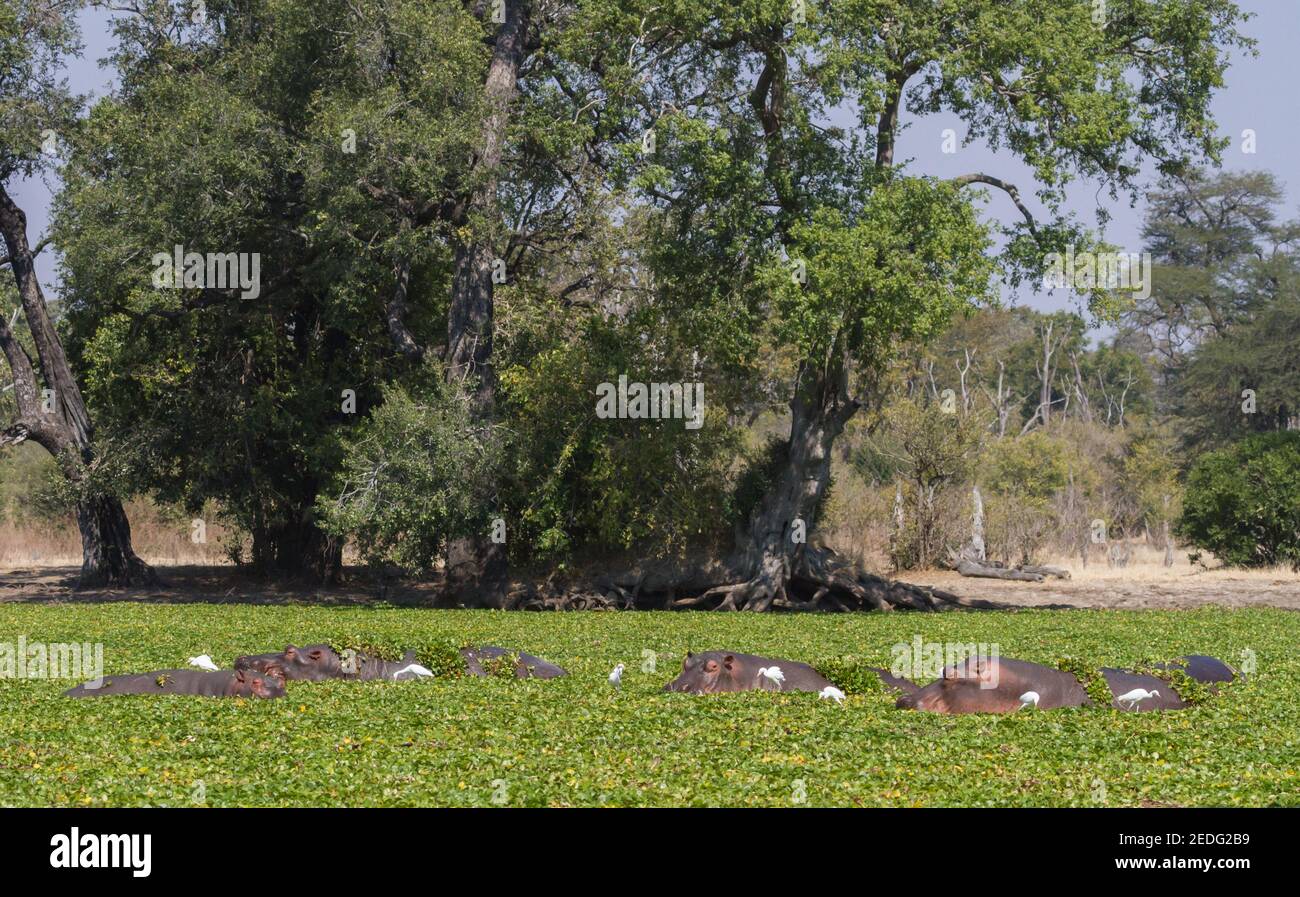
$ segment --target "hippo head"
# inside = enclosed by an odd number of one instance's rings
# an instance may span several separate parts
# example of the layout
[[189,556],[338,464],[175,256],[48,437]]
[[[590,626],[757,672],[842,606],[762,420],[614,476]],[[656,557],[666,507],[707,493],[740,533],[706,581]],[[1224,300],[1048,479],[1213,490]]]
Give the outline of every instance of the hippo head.
[[262,671],[237,669],[232,680],[232,695],[236,696],[269,699],[281,697],[286,694],[285,682],[282,676],[275,670]]
[[912,693],[901,696],[896,703],[897,708],[952,714],[973,713],[1003,713],[1016,711],[1021,704],[1013,686],[1009,688],[1002,687],[999,658],[973,656],[944,668],[938,680]]
[[236,669],[252,670],[263,672],[278,672],[282,679],[316,681],[342,677],[344,673],[339,655],[326,644],[318,644],[298,648],[290,644],[279,654],[250,655],[238,658],[235,663]]
[[[671,691],[700,694],[723,692],[745,691],[748,687],[744,682],[745,674],[742,663],[733,654],[722,652],[708,652],[693,654],[688,652],[683,662],[682,671],[678,677],[664,687],[664,691]],[[752,680],[752,671],[747,677]]]

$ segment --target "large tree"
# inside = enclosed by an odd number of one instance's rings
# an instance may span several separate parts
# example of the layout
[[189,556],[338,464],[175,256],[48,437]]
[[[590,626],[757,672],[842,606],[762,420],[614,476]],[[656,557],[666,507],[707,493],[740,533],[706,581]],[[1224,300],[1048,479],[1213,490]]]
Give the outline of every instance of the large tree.
[[1166,367],[1176,368],[1186,354],[1207,338],[1224,333],[1232,324],[1248,317],[1278,286],[1279,267],[1297,239],[1297,223],[1278,221],[1277,209],[1283,200],[1283,187],[1268,172],[1217,172],[1194,169],[1165,178],[1151,196],[1142,235],[1155,265],[1151,294],[1124,314],[1126,323],[1147,335],[1152,353]]
[[32,440],[54,455],[75,496],[76,514],[82,542],[81,586],[134,584],[153,580],[153,570],[134,553],[127,515],[108,478],[96,475],[100,466],[92,420],[47,304],[36,270],[37,248],[29,242],[26,214],[9,193],[15,181],[43,174],[60,142],[74,128],[81,100],[70,92],[62,75],[62,60],[79,49],[75,18],[80,2],[17,2],[0,7],[0,229],[7,252],[0,265],[9,269],[36,355],[34,361],[11,327],[7,309],[0,309],[0,345],[12,375],[17,418],[0,428],[0,447]]
[[[212,498],[252,537],[254,562],[274,572],[325,571],[337,563],[340,541],[322,527],[316,512],[354,425],[367,421],[390,383],[423,393],[434,375],[470,393],[476,432],[490,431],[498,414],[493,349],[497,283],[541,282],[543,293],[589,283],[591,268],[553,250],[580,232],[595,179],[584,173],[592,127],[575,125],[571,99],[556,86],[549,57],[535,58],[544,32],[565,21],[563,5],[492,3],[258,0],[250,3],[210,3],[201,21],[184,10],[145,4],[117,20],[120,91],[96,105],[73,162],[57,220],[68,255],[76,348],[100,374],[94,382],[118,429],[143,442],[141,475],[159,494],[199,507]],[[227,289],[156,290],[143,260],[178,243],[199,250],[259,252],[263,284],[258,296]],[[463,600],[501,601],[504,558],[477,519],[458,522],[441,535],[458,546],[468,571],[452,569]],[[351,389],[356,403],[344,408],[343,391]]]
[[[253,563],[264,572],[331,576],[338,568],[342,541],[323,527],[316,511],[322,489],[340,465],[342,438],[381,401],[384,383],[426,377],[436,352],[408,351],[411,335],[442,331],[453,251],[447,222],[467,185],[483,93],[476,83],[488,56],[477,21],[457,3],[266,2],[209,4],[199,19],[185,9],[147,4],[117,19],[119,91],[96,104],[75,152],[58,208],[57,229],[68,259],[70,310],[76,349],[95,372],[97,398],[117,429],[137,443],[140,480],[163,498],[183,501],[196,512],[211,500],[251,536]],[[193,252],[258,254],[262,281],[255,291],[212,285],[159,290],[150,258],[178,244]]]
[[[835,574],[824,555],[799,541],[800,524],[812,526],[828,483],[832,445],[845,425],[871,398],[883,366],[901,343],[933,333],[953,312],[990,295],[989,232],[977,219],[975,192],[986,187],[1009,199],[1017,214],[1002,229],[1001,274],[1011,282],[1042,275],[1047,253],[1090,249],[1097,243],[1061,212],[1068,185],[1081,176],[1131,191],[1144,162],[1173,173],[1220,150],[1208,104],[1239,36],[1237,7],[1227,0],[1132,0],[1099,7],[1070,0],[942,3],[882,0],[794,4],[807,20],[792,22],[792,3],[758,0],[740,5],[619,3],[601,7],[590,46],[591,59],[611,94],[631,95],[629,131],[655,130],[656,156],[638,173],[643,199],[661,211],[661,248],[655,260],[660,289],[685,306],[715,300],[733,308],[731,333],[764,334],[796,358],[797,372],[788,392],[790,429],[783,456],[737,547],[705,595],[727,608],[766,609],[797,592],[886,605],[861,579]],[[926,176],[900,154],[902,108],[914,116],[946,110],[965,122],[967,141],[980,139],[1033,168],[1037,202],[999,172],[974,171],[946,181]],[[625,44],[611,47],[604,34],[633,34]],[[1099,288],[1088,299],[1107,301]]]

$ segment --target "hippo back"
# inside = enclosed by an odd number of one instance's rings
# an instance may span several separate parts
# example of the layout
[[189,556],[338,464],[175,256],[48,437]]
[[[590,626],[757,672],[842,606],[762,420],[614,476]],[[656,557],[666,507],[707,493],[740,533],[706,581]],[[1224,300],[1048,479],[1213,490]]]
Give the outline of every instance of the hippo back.
[[1181,664],[1160,664],[1157,668],[1180,668],[1193,680],[1203,683],[1223,683],[1232,682],[1239,674],[1235,669],[1223,661],[1217,658],[1205,655],[1187,655],[1180,658]]
[[1072,674],[1040,664],[1002,657],[978,657],[974,656],[945,668],[939,679],[914,692],[903,694],[895,704],[899,708],[950,714],[1016,712],[1027,704],[1020,699],[1029,691],[1038,694],[1037,710],[1081,706],[1088,703],[1087,692]]
[[[728,693],[755,690],[819,692],[833,684],[808,664],[796,661],[723,651],[688,653],[679,676],[664,686],[664,690],[691,693]],[[785,679],[779,684],[761,675],[760,669],[778,667]]]
[[1127,694],[1137,689],[1142,689],[1149,692],[1159,692],[1156,696],[1144,699],[1139,702],[1122,704],[1117,700],[1112,700],[1112,708],[1124,711],[1144,712],[1154,710],[1181,709],[1187,706],[1169,683],[1156,677],[1112,668],[1101,668],[1100,672],[1106,680],[1114,698]]
[[[539,657],[526,653],[520,652],[515,667],[515,678],[527,678],[550,679],[566,676],[568,671]],[[464,648],[459,651],[465,663],[468,675],[476,677],[484,677],[488,675],[482,664],[482,660],[493,660],[512,653],[509,649],[499,646],[488,645],[475,648]]]

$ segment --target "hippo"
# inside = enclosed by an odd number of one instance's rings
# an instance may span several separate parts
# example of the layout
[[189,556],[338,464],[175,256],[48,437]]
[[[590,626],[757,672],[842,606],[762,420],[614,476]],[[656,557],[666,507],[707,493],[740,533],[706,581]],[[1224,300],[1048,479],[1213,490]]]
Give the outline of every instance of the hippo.
[[868,669],[877,674],[886,687],[904,694],[911,694],[921,690],[920,685],[908,679],[894,675],[889,671],[882,668],[868,667]]
[[299,648],[288,644],[283,652],[241,656],[235,660],[235,669],[267,672],[278,671],[285,680],[319,681],[345,677],[342,662],[338,654],[326,644],[316,644]]
[[[515,667],[515,678],[527,678],[550,679],[566,676],[567,672],[562,668],[533,655],[520,652]],[[470,676],[483,677],[488,675],[479,660],[495,659],[511,653],[508,649],[489,645],[476,648],[461,648],[460,653],[465,662]]]
[[1118,710],[1138,712],[1156,710],[1184,709],[1187,705],[1168,682],[1153,676],[1110,668],[1101,668],[1099,671],[1105,679],[1113,696],[1118,697],[1139,689],[1156,693],[1138,702],[1126,702],[1122,705],[1118,700],[1112,699],[1111,707]]
[[416,661],[414,651],[408,651],[401,661],[395,662],[374,658],[359,652],[354,657],[354,670],[327,644],[317,644],[298,648],[290,644],[281,653],[242,656],[235,661],[235,668],[280,673],[284,680],[322,681],[330,679],[350,679],[365,680],[417,678],[415,674],[409,673],[398,675],[400,671]]
[[[915,709],[950,714],[1015,712],[1025,705],[1020,696],[1032,691],[1038,694],[1036,709],[1092,705],[1085,689],[1074,675],[1044,665],[1007,658],[974,656],[945,668],[939,680],[897,700],[896,706],[901,709]],[[1112,693],[1111,708],[1127,712],[1182,709],[1188,706],[1169,683],[1157,677],[1113,668],[1100,668],[1100,672]],[[1187,674],[1198,681],[1211,682],[1231,681],[1235,674],[1230,667],[1217,659],[1201,655],[1190,655],[1184,658]],[[1140,701],[1120,703],[1116,698],[1138,689],[1156,693]]]
[[1156,669],[1181,669],[1192,679],[1200,683],[1212,684],[1232,682],[1240,675],[1235,669],[1223,661],[1213,657],[1204,655],[1186,655],[1179,658],[1177,662],[1156,664]]
[[272,671],[238,670],[209,671],[192,669],[171,669],[138,674],[104,677],[102,685],[96,689],[90,681],[63,692],[66,696],[81,698],[135,694],[180,694],[216,697],[247,697],[267,699],[282,697],[285,693],[284,679]]
[[945,668],[938,680],[898,699],[895,707],[951,714],[978,713],[1007,713],[1019,710],[1023,704],[1020,697],[1031,690],[1039,694],[1038,709],[1081,706],[1088,703],[1088,693],[1073,675],[1044,665],[1000,657],[972,656]]
[[[820,692],[833,684],[810,666],[800,662],[722,651],[688,653],[683,662],[682,671],[676,679],[665,685],[663,690],[699,694],[756,690]],[[784,676],[784,682],[778,683],[760,675],[761,668],[779,667]]]

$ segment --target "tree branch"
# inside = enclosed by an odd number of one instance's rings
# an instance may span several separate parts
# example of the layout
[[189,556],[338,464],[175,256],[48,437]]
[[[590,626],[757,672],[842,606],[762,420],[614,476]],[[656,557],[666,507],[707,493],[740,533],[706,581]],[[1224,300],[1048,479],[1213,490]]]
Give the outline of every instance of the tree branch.
[[959,187],[979,183],[995,187],[1003,191],[1008,195],[1024,217],[1032,234],[1036,237],[1038,233],[1036,221],[1032,213],[1024,203],[1021,198],[1019,190],[1014,184],[984,173],[971,173],[951,179],[951,183]]

